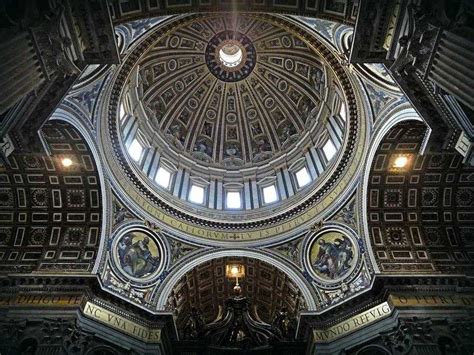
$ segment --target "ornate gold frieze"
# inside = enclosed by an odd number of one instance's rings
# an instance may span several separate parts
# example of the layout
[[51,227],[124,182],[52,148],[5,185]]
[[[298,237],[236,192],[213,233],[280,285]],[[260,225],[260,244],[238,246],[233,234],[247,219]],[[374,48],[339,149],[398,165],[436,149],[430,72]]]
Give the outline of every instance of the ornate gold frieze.
[[93,303],[88,300],[83,309],[84,315],[99,322],[124,333],[147,343],[161,343],[161,329],[151,328],[144,326],[119,315]]
[[348,319],[338,323],[328,328],[322,329],[313,329],[313,342],[318,343],[328,343],[374,323],[387,317],[394,311],[387,301],[383,303],[371,308]]
[[388,301],[394,306],[398,308],[407,307],[474,307],[474,295],[470,294],[441,294],[443,295],[435,294],[415,294],[391,294]]
[[424,294],[416,293],[395,293],[389,295],[388,300],[380,304],[329,327],[325,328],[313,329],[313,343],[328,343],[361,329],[390,316],[395,309],[412,308],[420,307],[424,309],[433,307],[440,308],[457,308],[463,309],[467,307],[474,307],[474,294],[462,294],[446,293],[442,294],[428,293]]
[[46,293],[40,294],[34,293],[24,294],[0,294],[0,307],[74,307],[78,307],[80,304],[83,296],[82,293],[66,294],[56,294]]

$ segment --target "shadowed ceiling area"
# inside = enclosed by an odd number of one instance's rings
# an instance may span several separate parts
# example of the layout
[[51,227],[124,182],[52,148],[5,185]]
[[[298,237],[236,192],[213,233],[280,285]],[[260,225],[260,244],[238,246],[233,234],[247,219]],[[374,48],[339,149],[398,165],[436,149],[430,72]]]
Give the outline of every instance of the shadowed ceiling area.
[[[37,271],[46,272],[72,272],[76,273],[91,272],[96,258],[99,244],[101,224],[101,200],[100,183],[96,165],[87,143],[75,128],[68,124],[57,121],[50,121],[42,127],[42,133],[51,151],[51,155],[39,154],[13,154],[8,157],[8,165],[0,166],[0,262],[1,272],[18,272],[25,273]],[[70,159],[70,166],[63,166],[63,159]]]
[[169,299],[170,307],[175,310],[178,317],[177,322],[178,329],[181,331],[185,325],[186,319],[193,306],[201,311],[206,323],[214,320],[218,314],[219,306],[224,306],[225,300],[234,295],[233,290],[235,279],[226,278],[226,264],[240,264],[245,266],[245,277],[239,280],[242,290],[242,295],[248,298],[251,302],[251,306],[256,306],[258,314],[263,321],[271,323],[275,313],[285,307],[287,308],[289,315],[295,316],[298,311],[306,308],[302,294],[298,287],[284,272],[265,262],[250,258],[225,257],[216,259],[203,263],[187,273],[174,287]]
[[[418,154],[421,145],[425,135],[426,125],[416,121],[408,121],[397,125],[391,129],[379,146],[372,164],[368,188],[368,220],[371,243],[378,265],[382,272],[391,273],[463,273],[472,274],[474,255],[474,168],[462,164],[462,157],[455,152]],[[399,166],[406,157],[406,166],[397,168],[397,157]]]

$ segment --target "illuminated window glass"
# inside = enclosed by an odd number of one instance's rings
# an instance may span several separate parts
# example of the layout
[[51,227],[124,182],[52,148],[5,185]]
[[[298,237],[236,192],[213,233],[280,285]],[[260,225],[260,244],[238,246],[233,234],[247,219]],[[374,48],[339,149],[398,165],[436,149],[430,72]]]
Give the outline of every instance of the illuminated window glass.
[[263,195],[264,203],[270,203],[274,202],[278,200],[278,196],[277,191],[275,185],[271,185],[263,188]]
[[240,192],[233,191],[229,191],[226,195],[226,204],[227,208],[236,209],[241,208],[242,203],[241,202],[241,196]]
[[192,185],[190,190],[188,198],[189,198],[189,201],[199,204],[203,204],[204,202],[204,188],[199,186],[193,185]]
[[345,121],[346,119],[346,107],[344,103],[342,103],[340,107],[339,114],[341,118]]
[[167,170],[161,167],[160,166],[155,176],[155,182],[159,185],[167,189],[169,186],[169,185],[171,178],[171,173]]
[[299,187],[302,187],[306,185],[311,182],[311,178],[305,166],[303,168],[296,172],[296,174],[295,174],[298,184]]
[[128,149],[128,151],[132,159],[138,162],[140,159],[143,151],[143,147],[142,146],[138,141],[137,139],[134,139],[130,145]]
[[123,118],[124,118],[126,114],[123,103],[121,103],[120,106],[120,119],[123,120]]
[[239,46],[234,44],[226,44],[220,49],[219,54],[219,58],[222,64],[226,66],[231,68],[237,66],[241,63],[243,57],[243,53]]
[[337,151],[332,141],[329,139],[323,148],[323,151],[325,155],[327,160],[329,161],[333,158]]

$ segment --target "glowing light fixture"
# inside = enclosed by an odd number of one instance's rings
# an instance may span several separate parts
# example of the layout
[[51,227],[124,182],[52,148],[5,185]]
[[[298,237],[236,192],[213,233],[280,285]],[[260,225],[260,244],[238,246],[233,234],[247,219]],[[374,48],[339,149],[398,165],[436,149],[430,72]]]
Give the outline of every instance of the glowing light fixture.
[[399,156],[394,160],[393,165],[394,168],[402,168],[406,166],[408,162],[408,157],[404,156]]
[[67,168],[68,167],[70,167],[73,163],[73,161],[69,158],[63,158],[61,161],[62,165]]
[[238,264],[230,264],[226,265],[226,274],[227,278],[231,279],[235,278],[236,283],[234,287],[234,291],[236,295],[240,295],[241,291],[241,288],[239,284],[239,278],[243,278],[245,275],[245,269],[244,265]]
[[238,264],[229,264],[227,265],[226,266],[226,276],[229,278],[243,278],[245,275],[245,269],[244,265]]
[[225,66],[230,68],[238,66],[241,62],[243,57],[243,53],[241,48],[237,45],[236,44],[228,43],[223,46],[219,51],[219,58],[222,64]]

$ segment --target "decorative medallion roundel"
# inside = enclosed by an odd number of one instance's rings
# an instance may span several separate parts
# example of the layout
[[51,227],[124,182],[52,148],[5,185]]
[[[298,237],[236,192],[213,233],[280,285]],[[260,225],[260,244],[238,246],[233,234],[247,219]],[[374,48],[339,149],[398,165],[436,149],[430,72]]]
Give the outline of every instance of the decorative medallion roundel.
[[339,231],[328,231],[316,236],[312,241],[309,246],[308,260],[310,269],[316,278],[324,282],[333,282],[341,280],[348,275],[355,265],[357,258],[357,249],[354,244],[351,237]]
[[213,75],[225,82],[234,82],[239,81],[247,77],[252,71],[256,63],[256,52],[254,46],[249,38],[240,32],[232,31],[224,31],[215,35],[208,43],[205,53],[206,64]]
[[164,265],[164,248],[161,241],[157,239],[154,235],[143,230],[136,230],[132,229],[120,234],[116,240],[113,247],[113,254],[116,264],[124,276],[136,281],[147,281],[154,278],[162,269]]

